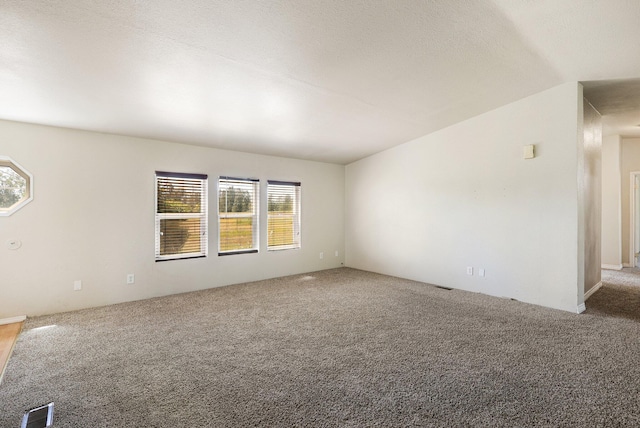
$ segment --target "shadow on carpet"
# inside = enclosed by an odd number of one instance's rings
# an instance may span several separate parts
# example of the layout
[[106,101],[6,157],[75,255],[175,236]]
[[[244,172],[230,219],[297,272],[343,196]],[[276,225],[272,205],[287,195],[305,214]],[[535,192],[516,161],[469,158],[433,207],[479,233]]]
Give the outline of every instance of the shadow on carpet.
[[603,285],[586,303],[587,309],[586,313],[590,315],[612,317],[623,318],[640,322],[640,287],[603,283]]

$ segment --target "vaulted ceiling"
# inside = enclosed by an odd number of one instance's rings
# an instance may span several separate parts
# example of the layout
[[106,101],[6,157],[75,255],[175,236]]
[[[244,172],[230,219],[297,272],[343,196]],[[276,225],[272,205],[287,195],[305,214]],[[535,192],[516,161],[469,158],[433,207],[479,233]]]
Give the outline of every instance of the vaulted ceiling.
[[[567,81],[586,81],[587,93],[602,80],[621,84],[640,77],[640,2],[634,0],[583,1],[579,0],[194,0],[0,0],[0,118],[312,160],[347,163]],[[640,93],[618,93],[628,104],[640,108]],[[631,116],[634,125],[640,124],[640,116]]]

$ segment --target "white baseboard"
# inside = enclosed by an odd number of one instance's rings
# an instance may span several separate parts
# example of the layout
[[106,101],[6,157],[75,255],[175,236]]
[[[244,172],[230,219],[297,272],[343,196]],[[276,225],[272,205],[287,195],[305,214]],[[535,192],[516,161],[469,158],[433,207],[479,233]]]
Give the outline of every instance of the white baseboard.
[[601,269],[614,270],[618,270],[618,271],[623,269],[623,265],[621,264],[617,265],[607,264],[602,264],[601,267]]
[[20,322],[22,322],[26,320],[26,316],[18,316],[14,317],[2,319],[0,319],[0,325],[10,324]]
[[577,314],[580,314],[586,310],[586,307],[584,303],[578,305],[577,310]]
[[588,291],[586,292],[584,296],[584,300],[586,301],[597,291],[601,288],[603,284],[601,280],[599,283],[598,283]]
[[625,263],[624,262],[623,267],[630,268],[635,267],[631,264],[629,263]]

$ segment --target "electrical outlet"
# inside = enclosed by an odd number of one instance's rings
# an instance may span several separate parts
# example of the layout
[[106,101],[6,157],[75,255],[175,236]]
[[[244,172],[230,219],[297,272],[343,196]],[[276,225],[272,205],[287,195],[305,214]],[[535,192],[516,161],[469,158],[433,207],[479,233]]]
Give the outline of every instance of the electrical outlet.
[[74,282],[74,291],[80,291],[82,288],[82,282],[81,280],[77,280],[75,281]]
[[319,257],[321,259],[325,258],[324,257],[324,253],[322,252],[320,252]]
[[472,277],[473,273],[473,267],[467,267],[467,275],[471,275]]
[[126,281],[127,284],[134,284],[135,282],[135,275],[133,274],[127,274]]

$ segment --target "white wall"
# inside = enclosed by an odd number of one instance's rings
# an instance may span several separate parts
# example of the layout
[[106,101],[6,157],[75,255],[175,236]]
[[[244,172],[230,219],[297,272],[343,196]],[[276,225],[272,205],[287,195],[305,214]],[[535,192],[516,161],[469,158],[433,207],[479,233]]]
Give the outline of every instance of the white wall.
[[582,208],[583,214],[582,219],[584,232],[580,232],[581,228],[579,226],[579,236],[584,237],[584,277],[582,290],[578,290],[579,298],[599,284],[601,280],[601,201],[602,197],[601,184],[601,159],[602,133],[601,116],[588,100],[584,99],[582,120],[578,119],[582,126],[582,137],[579,152],[580,159],[578,172],[579,186],[579,204]]
[[621,162],[620,154],[621,146],[621,139],[619,135],[603,137],[602,154],[602,242],[601,247],[602,267],[607,268],[618,269],[622,268],[621,235]]
[[633,262],[633,258],[630,254],[631,251],[630,246],[630,190],[630,182],[631,172],[640,172],[640,139],[636,138],[623,138],[621,145],[621,209],[622,213],[621,217],[622,239],[622,260],[624,265],[631,266]]
[[[575,312],[582,301],[583,278],[578,278],[579,249],[578,198],[578,149],[583,97],[581,87],[576,83],[567,83],[354,163],[346,167],[346,262],[348,266],[496,296],[504,296],[531,303]],[[522,151],[525,144],[536,144],[536,159],[523,160]],[[466,266],[474,267],[474,276],[466,275]],[[486,269],[486,277],[478,277],[478,268]]]
[[[344,259],[344,166],[249,154],[164,142],[10,122],[0,120],[0,154],[11,157],[34,175],[34,200],[10,217],[0,217],[0,319],[23,315],[38,315],[152,297],[340,266]],[[259,254],[217,257],[216,180],[221,175],[258,178],[262,180],[261,222],[266,222],[266,179],[301,181],[302,185],[302,250],[266,252],[266,230],[263,226]],[[209,174],[210,179],[209,258],[154,263],[154,174],[156,170]],[[22,240],[22,248],[11,252],[5,244],[8,239]],[[135,285],[125,285],[126,273],[135,273]],[[73,291],[73,281],[80,279],[84,285],[82,291]],[[324,260],[318,259],[321,251],[325,253]]]

